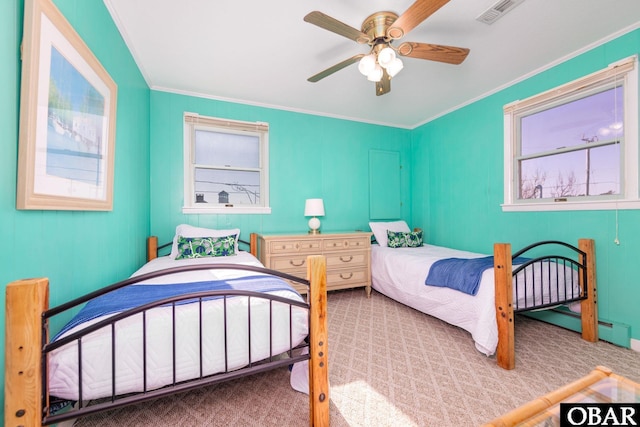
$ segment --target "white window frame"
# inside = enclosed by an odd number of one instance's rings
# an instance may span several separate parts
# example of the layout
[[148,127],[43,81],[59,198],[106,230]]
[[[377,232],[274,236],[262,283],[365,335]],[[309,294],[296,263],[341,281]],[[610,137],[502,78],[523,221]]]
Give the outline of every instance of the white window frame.
[[[248,122],[203,116],[196,113],[184,112],[184,188],[182,212],[186,214],[271,214],[269,202],[269,124],[262,122]],[[245,133],[260,136],[260,205],[231,205],[195,203],[194,175],[195,171],[194,155],[195,151],[195,128],[207,128],[213,131],[225,133]]]
[[[612,64],[605,69],[521,101],[516,101],[504,106],[504,202],[501,206],[503,211],[542,211],[585,210],[640,209],[638,138],[638,56],[632,56]],[[535,199],[517,199],[516,173],[517,169],[516,162],[518,138],[518,130],[517,121],[523,112],[537,109],[545,105],[552,105],[561,98],[580,93],[584,88],[615,77],[624,80],[624,141],[622,145],[623,155],[621,193],[616,198],[600,200],[595,196],[586,200],[562,199],[555,201],[539,201]]]

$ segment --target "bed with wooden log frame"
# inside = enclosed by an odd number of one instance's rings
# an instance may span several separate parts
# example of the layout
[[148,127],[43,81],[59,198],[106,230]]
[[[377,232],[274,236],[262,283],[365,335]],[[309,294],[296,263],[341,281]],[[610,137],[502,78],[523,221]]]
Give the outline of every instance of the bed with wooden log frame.
[[[386,232],[391,231],[390,237],[397,237],[399,233],[405,233],[407,241],[423,231],[415,228],[412,233],[403,220],[389,223],[370,223],[378,244],[372,245],[372,288],[404,304],[469,331],[472,335],[478,350],[488,355],[495,354],[498,365],[505,369],[515,369],[515,349],[514,326],[515,314],[548,309],[553,309],[562,314],[581,318],[581,333],[584,340],[594,342],[598,340],[598,320],[596,302],[595,246],[593,239],[580,239],[577,247],[561,241],[547,241],[534,243],[513,254],[509,243],[494,243],[493,259],[485,258],[491,264],[483,274],[478,294],[471,295],[446,287],[425,285],[435,262],[456,257],[462,258],[486,257],[483,255],[420,243],[414,247],[387,245]],[[574,311],[557,308],[563,305],[575,307]],[[553,282],[559,287],[550,290],[544,288]],[[497,334],[494,330],[493,318],[497,324]],[[568,272],[557,276],[557,271]],[[482,346],[489,341],[493,346]],[[524,289],[524,295],[516,294]],[[495,304],[495,315],[491,313]],[[565,289],[575,289],[571,293]]]
[[[9,283],[6,288],[5,361],[5,426],[48,425],[233,379],[309,360],[309,423],[314,426],[329,426],[329,402],[326,300],[326,259],[321,256],[309,256],[307,278],[303,279],[257,266],[228,263],[188,265],[137,275],[50,309],[48,278],[25,279]],[[94,325],[80,326],[55,341],[49,339],[49,325],[52,317],[80,306],[89,307],[87,303],[109,292],[117,292],[132,285],[145,286],[139,282],[163,279],[171,275],[219,271],[227,273],[237,270],[252,275],[251,280],[292,281],[308,286],[307,300],[284,298],[280,294],[256,292],[252,290],[213,290],[194,292],[163,299],[94,320]],[[173,313],[172,326],[172,350],[173,377],[169,384],[151,387],[147,385],[147,377],[152,377],[157,371],[148,374],[147,347],[151,348],[150,339],[142,332],[142,357],[144,367],[142,391],[119,394],[116,377],[116,362],[130,355],[117,353],[126,347],[120,344],[116,351],[116,338],[123,323],[136,321],[145,332],[154,325],[149,321],[158,310],[168,310]],[[111,392],[99,399],[83,399],[83,365],[87,363],[83,351],[90,355],[93,335],[106,328],[111,331]],[[49,394],[49,369],[56,351],[73,345],[77,361],[78,398],[74,405],[53,414],[52,405],[55,396]],[[185,309],[199,312],[197,325],[189,324],[189,328],[199,330],[199,348],[195,357],[200,360],[199,373],[192,377],[182,378],[176,366],[177,353],[186,351],[176,344],[176,320],[185,318]],[[210,373],[205,371],[207,350],[203,345],[203,338],[209,307],[214,304],[223,315],[224,351],[221,357],[225,359],[225,369]],[[236,315],[233,307],[245,299],[246,328],[247,365],[239,368],[226,366],[228,350],[226,332],[234,326],[227,316]],[[268,357],[254,361],[261,349],[251,349],[257,333],[253,323],[264,323],[261,312],[266,313],[269,332],[267,337]],[[292,336],[300,330],[292,331],[302,309],[304,318],[304,338],[298,343],[294,343]],[[157,257],[158,239],[150,236],[147,240],[147,265]],[[270,325],[280,322],[274,313],[288,313],[289,331],[280,331]],[[274,355],[274,348],[279,336],[288,334],[289,343],[286,351]],[[254,258],[257,250],[257,235],[251,234],[250,253]],[[57,343],[66,339],[66,344],[56,348]]]
[[[556,241],[545,241],[532,244],[512,254],[510,243],[494,243],[495,299],[496,316],[498,327],[498,346],[496,352],[497,365],[505,369],[515,369],[514,314],[546,309],[573,302],[580,302],[581,334],[582,338],[589,342],[598,342],[598,318],[596,300],[595,240],[589,239],[579,239],[577,247],[564,242]],[[545,262],[562,262],[568,262],[578,272],[580,292],[578,297],[574,298],[559,299],[536,306],[524,307],[516,307],[513,303],[518,273],[532,266]],[[545,255],[534,258],[514,268],[512,261],[535,248],[554,245],[565,246],[578,255],[578,261],[557,255]]]

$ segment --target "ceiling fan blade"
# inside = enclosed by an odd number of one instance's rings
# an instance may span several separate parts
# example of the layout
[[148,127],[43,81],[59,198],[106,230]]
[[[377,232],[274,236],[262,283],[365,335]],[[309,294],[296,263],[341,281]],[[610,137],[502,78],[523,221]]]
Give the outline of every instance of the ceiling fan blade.
[[398,39],[409,33],[413,29],[438,10],[451,0],[416,0],[391,26],[387,31],[387,36],[393,39]]
[[404,42],[397,47],[398,53],[402,56],[442,62],[456,65],[462,63],[466,58],[470,51],[470,49],[450,46],[411,42]]
[[310,82],[316,82],[344,68],[354,63],[358,62],[361,58],[365,56],[364,54],[358,54],[339,63],[307,79]]
[[341,22],[319,11],[312,11],[304,17],[304,21],[305,21],[342,36],[362,44],[365,44],[371,41],[371,38],[366,34],[359,30]]
[[384,95],[385,94],[391,91],[390,83],[391,79],[386,70],[383,67],[383,75],[380,81],[376,83],[376,96]]

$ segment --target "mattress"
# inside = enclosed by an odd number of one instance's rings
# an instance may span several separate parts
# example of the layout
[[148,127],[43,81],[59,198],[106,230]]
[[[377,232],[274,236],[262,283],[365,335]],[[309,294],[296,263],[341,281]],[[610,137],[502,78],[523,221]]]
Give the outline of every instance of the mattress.
[[[479,258],[487,255],[426,244],[418,248],[390,248],[372,244],[372,287],[379,292],[406,305],[468,331],[472,335],[477,350],[489,356],[495,353],[498,341],[498,333],[495,309],[494,268],[483,271],[477,295],[473,296],[450,288],[425,285],[425,280],[433,263],[441,259],[450,258]],[[546,280],[555,281],[557,277],[561,283],[550,287],[555,294],[557,288],[562,291],[564,274],[571,275],[578,274],[569,269],[561,269],[560,274],[546,275]],[[527,292],[529,300],[527,305],[538,304],[550,295],[546,294]],[[526,269],[527,280],[518,280],[519,286],[533,283],[533,274],[539,279],[538,272],[532,273],[532,269]],[[524,290],[520,289],[517,293],[522,300],[518,304],[524,304]],[[578,279],[574,277],[574,291],[578,292]]]
[[[221,299],[207,300],[202,303],[202,375],[206,376],[225,371],[231,371],[286,351],[302,342],[308,334],[308,311],[302,308],[276,302],[272,303],[272,314],[269,313],[270,302],[259,298],[234,297],[226,300]],[[115,394],[119,395],[143,391],[146,371],[146,389],[151,390],[200,376],[200,362],[199,303],[175,306],[175,355],[176,377],[173,377],[173,308],[169,306],[154,308],[146,313],[146,340],[143,336],[142,314],[118,321],[115,328]],[[86,400],[112,396],[112,334],[110,328],[101,328],[82,339],[82,399]],[[48,370],[50,395],[69,400],[78,400],[78,346],[73,342],[50,352]],[[163,285],[239,278],[257,273],[238,270],[212,270],[208,269],[167,275],[142,282],[144,284]],[[235,263],[262,267],[261,263],[249,253],[241,252],[237,256],[183,260],[176,261],[167,257],[156,258],[139,269],[133,276],[187,264],[218,263]],[[266,292],[303,303],[301,296],[292,289]],[[97,318],[66,331],[61,338],[112,315]],[[143,348],[148,356],[145,368]],[[271,323],[273,332],[270,340],[269,327]],[[224,350],[225,336],[227,341],[226,355]],[[224,319],[225,309],[227,318],[226,329]],[[250,321],[248,314],[250,305]]]

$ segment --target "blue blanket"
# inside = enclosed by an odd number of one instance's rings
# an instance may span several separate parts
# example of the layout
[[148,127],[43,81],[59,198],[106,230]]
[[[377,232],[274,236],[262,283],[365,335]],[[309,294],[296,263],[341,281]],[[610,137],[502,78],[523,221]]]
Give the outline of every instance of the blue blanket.
[[[463,292],[470,295],[476,295],[478,291],[482,274],[486,270],[494,267],[494,261],[493,256],[469,259],[453,258],[444,259],[436,261],[431,267],[424,284],[431,286],[448,287]],[[527,258],[517,257],[512,264],[521,264],[527,261]]]
[[[129,285],[89,301],[73,319],[56,335],[52,341],[56,340],[61,334],[82,323],[105,315],[117,313],[155,301],[179,295],[204,291],[227,290],[242,290],[262,292],[285,290],[296,292],[288,283],[278,277],[258,275],[233,279],[172,284],[154,285]],[[183,300],[175,304],[184,304],[196,302],[198,300]]]

